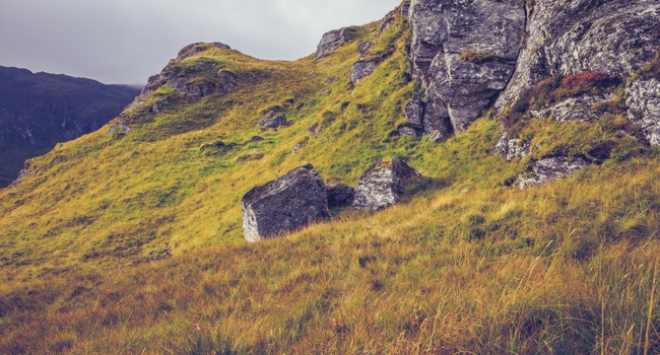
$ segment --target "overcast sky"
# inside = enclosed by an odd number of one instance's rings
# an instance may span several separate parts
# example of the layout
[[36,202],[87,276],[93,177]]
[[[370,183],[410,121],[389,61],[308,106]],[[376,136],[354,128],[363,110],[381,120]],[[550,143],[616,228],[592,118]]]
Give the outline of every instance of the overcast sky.
[[246,54],[263,59],[297,59],[313,53],[323,33],[343,26],[364,24],[379,19],[399,4],[402,0],[0,0],[0,66],[12,66],[53,73],[92,78],[107,83],[144,84],[149,76],[158,73],[183,46],[195,42],[222,42]]

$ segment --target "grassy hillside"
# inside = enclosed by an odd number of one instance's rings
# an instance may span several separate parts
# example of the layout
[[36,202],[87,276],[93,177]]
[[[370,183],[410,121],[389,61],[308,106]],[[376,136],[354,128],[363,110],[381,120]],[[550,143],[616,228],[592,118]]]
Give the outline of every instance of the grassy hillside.
[[128,103],[140,92],[139,88],[115,85],[106,85],[93,80],[45,73],[33,73],[24,69],[0,67],[0,187],[5,187],[16,179],[26,160],[46,153],[53,149],[58,142],[65,142],[97,130],[119,114]]
[[[405,50],[411,34],[400,17],[380,36],[378,22],[357,29],[359,38],[319,61],[310,56],[295,62],[264,62],[233,51],[213,48],[175,64],[183,68],[208,59],[237,75],[239,86],[227,96],[212,95],[192,104],[180,103],[173,89],[165,86],[144,100],[168,102],[158,114],[131,112],[136,117],[128,136],[106,135],[107,128],[56,147],[50,154],[29,161],[33,172],[15,188],[0,190],[0,353],[146,354],[379,353],[652,353],[660,348],[658,301],[660,184],[660,154],[631,135],[616,133],[628,123],[615,104],[598,123],[559,123],[530,119],[529,109],[547,96],[571,94],[561,79],[526,93],[525,100],[493,120],[491,112],[460,135],[437,145],[424,138],[392,137],[390,133],[404,122],[403,107],[420,87],[408,77]],[[251,245],[243,241],[240,200],[244,193],[306,162],[312,163],[326,181],[354,185],[361,173],[380,158],[401,156],[426,177],[410,188],[405,202],[383,212],[334,210],[332,220],[279,239]],[[561,152],[573,156],[590,155],[607,141],[608,158],[563,181],[523,191],[510,187],[513,178],[529,169],[530,161]],[[501,121],[512,136],[525,137],[539,146],[527,159],[510,163],[490,153],[500,133]],[[361,57],[356,47],[367,39],[376,42],[369,55],[387,57],[372,76],[352,88],[349,78],[350,66]],[[290,124],[275,131],[256,128],[263,112],[277,105],[284,108]],[[623,83],[587,83],[589,89],[608,90],[620,94]],[[201,151],[200,146],[220,140],[228,146]],[[315,122],[322,128],[317,138],[306,131]],[[304,148],[294,156],[291,150],[300,143]],[[257,134],[265,140],[250,141]]]

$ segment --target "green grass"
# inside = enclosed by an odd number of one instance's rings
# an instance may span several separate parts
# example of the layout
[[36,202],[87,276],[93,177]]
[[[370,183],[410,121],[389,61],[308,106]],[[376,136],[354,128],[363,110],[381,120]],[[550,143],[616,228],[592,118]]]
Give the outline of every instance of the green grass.
[[[659,151],[612,132],[629,124],[615,112],[593,125],[532,120],[526,106],[511,127],[540,147],[528,160],[509,162],[489,154],[498,137],[500,121],[482,118],[458,136],[436,145],[425,138],[389,137],[403,117],[403,107],[420,87],[406,78],[405,46],[410,34],[400,18],[379,38],[377,22],[359,29],[360,38],[316,62],[311,56],[295,62],[267,62],[216,47],[185,60],[186,65],[210,57],[239,76],[237,89],[225,96],[210,96],[190,105],[176,101],[170,88],[163,88],[146,99],[148,104],[170,97],[159,114],[135,113],[131,133],[122,139],[105,136],[108,128],[57,147],[50,153],[31,162],[38,172],[14,188],[0,191],[0,353],[144,354],[379,353],[518,353],[641,353],[660,348],[657,282],[660,262],[659,221],[660,206]],[[243,240],[240,198],[254,186],[270,181],[304,162],[312,163],[327,182],[355,184],[362,173],[377,160],[393,156],[403,157],[425,176],[410,188],[404,203],[382,212],[337,210],[330,220],[282,238],[252,245]],[[584,154],[609,141],[612,158],[553,184],[521,191],[507,187],[507,181],[526,170],[530,160],[557,153]],[[396,47],[371,77],[352,87],[349,78],[350,66],[359,59],[358,42],[373,40],[376,48]],[[256,127],[264,111],[277,105],[283,107],[289,123],[276,131]],[[307,134],[307,128],[318,121],[321,131],[317,138]],[[222,141],[227,146],[200,151],[201,145]],[[301,142],[304,148],[294,156],[290,151]],[[258,134],[264,141],[249,141]]]

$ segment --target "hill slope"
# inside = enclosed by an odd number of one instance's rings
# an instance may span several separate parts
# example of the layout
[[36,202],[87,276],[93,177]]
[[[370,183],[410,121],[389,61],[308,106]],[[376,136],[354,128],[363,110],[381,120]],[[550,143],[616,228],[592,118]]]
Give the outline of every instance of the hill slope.
[[5,187],[17,178],[26,160],[47,153],[58,143],[72,140],[81,136],[98,130],[119,114],[123,109],[139,92],[137,88],[115,85],[105,85],[92,80],[44,73],[33,73],[24,69],[0,67],[0,162],[0,187]]
[[[434,36],[423,23],[457,20],[433,18],[444,5],[467,18],[479,12],[468,6],[493,5],[488,1],[457,3],[418,0],[404,3],[381,21],[325,37],[318,54],[293,62],[260,61],[218,44],[191,44],[157,76],[127,110],[101,130],[60,146],[33,161],[18,186],[0,191],[0,282],[0,353],[182,353],[186,354],[269,353],[652,353],[660,349],[658,301],[660,208],[659,151],[653,144],[651,124],[641,124],[631,106],[635,84],[658,80],[660,56],[640,51],[627,72],[599,72],[593,63],[564,72],[555,53],[565,32],[555,28],[540,39],[537,26],[580,26],[580,21],[592,21],[597,34],[600,17],[633,13],[607,25],[609,36],[625,33],[627,19],[647,15],[635,28],[657,23],[657,3],[613,1],[568,9],[547,0],[497,2],[515,24],[522,12],[527,35],[517,37],[523,50],[514,66],[493,46],[483,50],[475,36]],[[280,176],[303,163],[311,162],[325,180],[353,185],[370,165],[389,156],[400,156],[425,176],[408,189],[405,201],[385,211],[332,210],[332,219],[278,239],[248,245],[242,237],[241,199],[250,189]],[[584,96],[606,97],[593,104],[574,103],[571,110],[595,119],[555,119],[565,100],[586,100]],[[288,124],[275,130],[260,128],[257,121],[273,110],[287,114]],[[405,119],[406,104],[423,98],[425,128]],[[509,74],[515,81],[468,86],[488,70]],[[355,63],[377,63],[374,72],[353,84]],[[425,60],[430,56],[444,68],[472,68],[447,82],[445,71]],[[548,183],[559,169],[582,162],[567,178]],[[481,98],[477,105],[461,105],[461,91]],[[432,131],[422,136],[403,136],[401,127]],[[526,65],[533,56],[549,66]],[[442,83],[459,87],[455,93],[442,88]],[[653,46],[654,36],[637,47]],[[457,38],[471,38],[468,42],[450,42]],[[546,22],[546,15],[563,21]]]

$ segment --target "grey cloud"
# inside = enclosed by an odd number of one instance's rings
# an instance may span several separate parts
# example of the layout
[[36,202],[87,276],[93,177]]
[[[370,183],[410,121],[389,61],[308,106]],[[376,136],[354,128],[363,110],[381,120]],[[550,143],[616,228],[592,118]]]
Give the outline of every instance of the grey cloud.
[[0,65],[22,67],[35,71],[42,71],[94,78],[107,83],[143,84],[149,76],[157,73],[178,50],[189,43],[204,41],[221,41],[248,55],[265,59],[293,60],[313,53],[322,34],[329,30],[345,26],[363,24],[379,19],[401,2],[401,0],[134,0],[0,0]]

